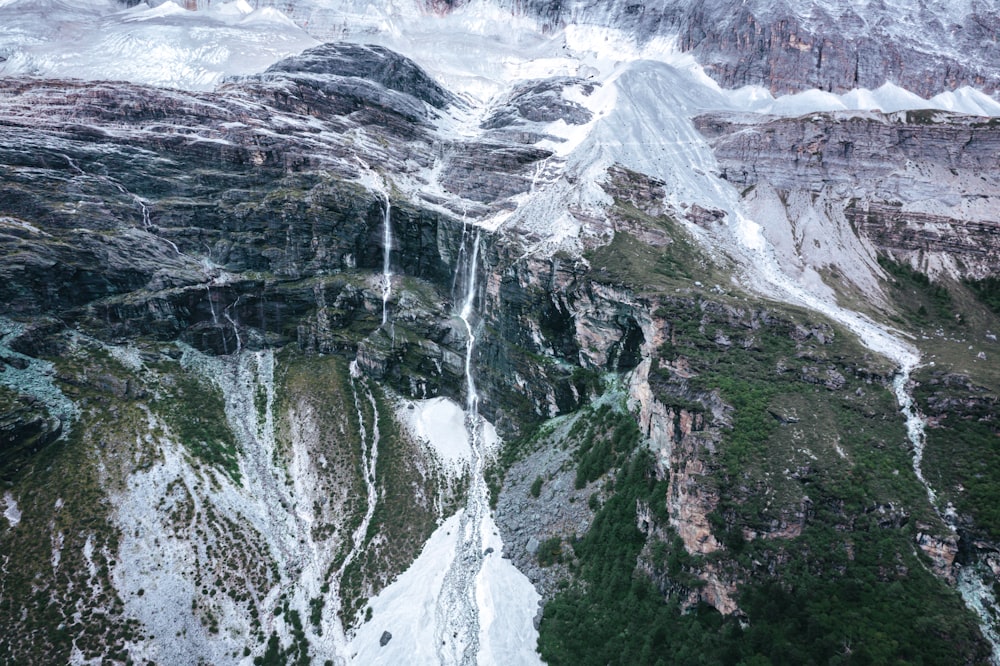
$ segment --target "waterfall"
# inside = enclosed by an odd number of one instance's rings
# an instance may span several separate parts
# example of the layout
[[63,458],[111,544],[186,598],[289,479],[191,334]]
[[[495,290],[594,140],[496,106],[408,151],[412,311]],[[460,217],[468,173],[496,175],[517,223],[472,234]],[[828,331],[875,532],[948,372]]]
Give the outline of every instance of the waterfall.
[[924,419],[915,406],[913,398],[909,388],[909,383],[912,366],[904,362],[893,381],[893,389],[902,413],[905,417],[907,434],[913,449],[912,465],[916,476],[926,490],[929,503],[937,512],[937,497],[934,491],[923,475],[922,468],[925,440],[925,423]]
[[[966,606],[978,616],[982,633],[992,647],[992,664],[1000,666],[1000,632],[995,619],[1000,617],[1000,603],[993,592],[994,574],[980,554],[973,563],[958,567],[956,587]],[[955,532],[954,513],[949,514],[948,510],[942,511],[938,508],[937,495],[923,474],[922,465],[926,439],[925,428],[927,422],[916,406],[909,384],[910,374],[914,366],[904,362],[893,382],[893,388],[906,422],[907,434],[913,448],[913,467],[915,474],[926,490],[928,501],[949,528]]]
[[437,630],[435,637],[439,663],[458,664],[476,664],[480,645],[480,624],[477,579],[483,564],[483,524],[490,519],[489,495],[484,476],[485,464],[485,449],[481,419],[478,413],[479,398],[473,374],[472,359],[476,340],[472,318],[477,290],[477,277],[480,235],[477,231],[466,267],[465,292],[458,314],[467,332],[465,363],[466,397],[466,420],[471,450],[469,492],[466,504],[459,521],[456,553],[446,573],[436,608]]
[[959,572],[957,578],[957,588],[965,604],[979,616],[981,632],[991,645],[992,651],[992,663],[996,666],[1000,666],[1000,634],[995,623],[995,618],[1000,617],[1000,603],[996,597],[993,588],[995,577],[987,563],[980,561],[963,567]]
[[388,315],[388,302],[391,295],[391,258],[392,244],[391,221],[391,207],[389,195],[385,193],[385,206],[383,220],[383,267],[382,290],[382,326],[386,326]]
[[[237,344],[236,353],[239,354],[242,349],[242,342],[239,331],[239,328],[236,322],[231,316],[229,312],[231,308],[237,306],[242,296],[238,296],[236,300],[229,306],[225,307],[223,314],[225,319],[229,322],[233,329]],[[223,339],[224,347],[226,347],[225,336],[223,333]],[[213,309],[213,318],[214,316],[214,307]]]
[[459,315],[467,330],[467,338],[465,364],[465,369],[467,396],[467,412],[470,419],[474,421],[478,416],[478,396],[472,372],[472,357],[475,341],[475,336],[470,320],[473,310],[476,293],[476,273],[478,261],[480,236],[478,231],[473,244],[469,273],[467,279],[466,292]]

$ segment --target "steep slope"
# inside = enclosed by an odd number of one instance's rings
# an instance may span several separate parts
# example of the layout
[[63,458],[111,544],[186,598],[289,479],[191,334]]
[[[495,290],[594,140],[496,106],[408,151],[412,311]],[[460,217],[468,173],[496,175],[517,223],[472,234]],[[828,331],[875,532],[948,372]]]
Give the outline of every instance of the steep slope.
[[[13,662],[338,663],[531,663],[560,663],[997,661],[995,478],[996,312],[996,123],[986,118],[928,111],[899,90],[775,99],[719,89],[694,60],[640,29],[617,41],[636,16],[615,6],[520,7],[509,35],[478,22],[503,10],[472,2],[434,15],[415,5],[389,14],[410,32],[373,32],[373,41],[403,43],[428,69],[381,45],[328,43],[202,92],[96,82],[10,78],[0,82],[0,248],[3,523],[0,655]],[[411,38],[436,34],[436,56]],[[979,112],[989,111],[989,97],[969,95]],[[553,19],[548,34],[534,21],[538,11]]]
[[[550,0],[423,0],[385,5],[357,0],[297,0],[293,2],[258,1],[254,7],[277,7],[319,39],[342,39],[350,35],[410,31],[423,14],[465,13],[481,23],[497,18],[496,11],[537,22],[538,30],[547,32],[591,26],[615,29],[625,38],[642,44],[655,39],[674,40],[681,51],[693,54],[713,78],[726,88],[760,84],[777,94],[812,89],[843,92],[857,88],[876,89],[888,81],[927,98],[966,85],[994,92],[1000,80],[1000,66],[993,46],[1000,23],[995,1],[852,2],[847,0],[810,0],[733,2],[722,0],[694,3],[672,0],[639,3],[622,1]],[[211,11],[212,2],[189,2],[188,6]]]

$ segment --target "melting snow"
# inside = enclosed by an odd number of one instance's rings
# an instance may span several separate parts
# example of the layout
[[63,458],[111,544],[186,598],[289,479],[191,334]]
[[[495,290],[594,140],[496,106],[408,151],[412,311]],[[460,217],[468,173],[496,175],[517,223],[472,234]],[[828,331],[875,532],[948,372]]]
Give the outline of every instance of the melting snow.
[[465,413],[461,406],[444,396],[430,399],[410,402],[401,405],[397,412],[400,420],[418,440],[428,445],[447,468],[456,472],[465,469],[472,455],[468,434],[465,424]]
[[254,10],[243,0],[239,0],[202,11],[187,11],[171,0],[151,8],[146,3],[124,10],[115,2],[59,3],[55,9],[41,2],[19,2],[0,4],[0,42],[6,61],[0,61],[0,75],[65,76],[99,80],[118,79],[141,83],[190,89],[210,89],[225,76],[259,72],[280,59],[296,54],[318,42],[273,7]]
[[[607,166],[617,163],[665,180],[669,205],[680,211],[694,203],[725,211],[726,222],[710,232],[692,229],[740,257],[749,282],[758,290],[823,313],[855,332],[863,343],[901,365],[896,390],[917,453],[913,465],[920,476],[920,420],[905,389],[908,372],[920,361],[916,350],[892,331],[837,305],[828,294],[788,270],[761,226],[767,219],[753,219],[730,184],[720,179],[712,151],[689,118],[712,109],[795,116],[833,110],[880,110],[885,112],[929,108],[980,115],[1000,115],[1000,103],[975,89],[964,88],[925,100],[892,84],[838,95],[816,90],[775,98],[759,86],[724,92],[668,38],[640,46],[619,30],[574,26],[547,35],[529,19],[511,17],[486,0],[474,0],[446,17],[420,13],[415,2],[394,3],[384,11],[366,2],[340,2],[322,25],[314,23],[310,29],[354,40],[381,43],[411,57],[485,113],[490,100],[519,79],[569,74],[589,79],[598,87],[590,96],[568,93],[595,114],[586,126],[548,125],[546,132],[564,140],[550,145],[565,162],[565,177],[547,178],[522,197],[510,220],[558,240],[589,232],[566,211],[574,207],[598,213],[609,200],[596,184]],[[29,3],[0,1],[0,41],[10,36],[7,62],[0,63],[0,72],[122,79],[191,88],[209,88],[225,75],[256,71],[318,42],[274,9],[252,10],[244,0],[201,12],[186,12],[173,3],[118,12],[111,2],[81,3],[48,16]],[[538,663],[533,624],[539,597],[525,577],[501,556],[502,547],[488,509],[470,502],[469,509],[443,522],[411,567],[371,602],[373,615],[349,644],[356,663],[440,663],[442,655],[433,637],[452,634],[450,607],[441,611],[447,575],[463,566],[455,557],[474,541],[459,532],[479,532],[484,556],[475,577],[475,618],[463,617],[463,627],[478,626],[477,657],[483,663]],[[404,405],[399,413],[409,429],[455,469],[483,465],[482,454],[496,444],[495,432],[483,421],[481,450],[474,451],[462,407],[444,398]],[[217,499],[235,515],[252,516],[282,562],[307,557],[317,567],[316,543],[302,547],[294,536],[308,534],[304,520],[272,518],[268,512],[285,494],[268,473],[243,466],[244,477],[272,487],[269,497],[251,500],[228,488]],[[442,133],[460,138],[475,134],[480,116],[473,111],[441,122]],[[273,445],[273,424],[240,436],[269,458]],[[227,413],[252,413],[252,400],[234,400],[235,389],[248,383],[242,372],[227,392]],[[73,41],[49,42],[53,24],[72,26]],[[150,542],[125,542],[123,550],[137,557]],[[302,589],[316,587],[311,569],[296,582]],[[178,582],[161,573],[166,600]],[[14,526],[16,506],[7,496],[6,518]],[[122,516],[122,523],[139,528],[141,516]],[[383,630],[393,635],[385,647],[379,645]],[[169,460],[173,479],[178,475],[178,460]],[[141,495],[142,485],[129,489]]]
[[6,492],[4,496],[4,500],[6,507],[3,515],[7,520],[11,528],[16,527],[20,522],[22,515],[20,510],[14,497],[11,492]]
[[[351,643],[352,662],[360,664],[385,664],[436,665],[440,663],[436,646],[431,637],[450,627],[440,627],[437,606],[447,571],[456,554],[461,512],[443,522],[432,535],[418,558],[399,578],[370,601],[372,619],[360,627]],[[542,664],[534,648],[538,637],[533,622],[541,598],[526,577],[507,559],[502,557],[502,546],[492,519],[487,517],[483,524],[484,548],[494,548],[485,558],[476,580],[476,596],[479,607],[480,631],[478,661],[482,665]],[[392,636],[385,646],[380,646],[380,639],[387,630]]]

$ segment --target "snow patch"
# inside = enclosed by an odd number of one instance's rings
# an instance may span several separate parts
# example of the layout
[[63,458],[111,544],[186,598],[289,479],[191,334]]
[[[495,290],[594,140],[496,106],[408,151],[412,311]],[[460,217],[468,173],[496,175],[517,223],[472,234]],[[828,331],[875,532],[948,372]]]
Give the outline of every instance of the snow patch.
[[137,5],[123,16],[121,20],[124,22],[133,22],[144,21],[171,16],[175,16],[179,14],[185,14],[187,11],[172,1],[168,1],[154,7],[144,4]]
[[466,470],[472,455],[468,432],[465,426],[465,413],[461,406],[445,396],[402,403],[397,409],[398,419],[417,440],[428,446],[449,472],[460,474]]
[[145,3],[124,11],[114,2],[80,3],[79,7],[59,5],[58,11],[50,11],[40,2],[0,5],[0,43],[8,44],[4,54],[6,61],[0,62],[0,75],[24,75],[80,78],[94,80],[126,80],[131,82],[189,89],[210,89],[225,76],[260,72],[275,62],[319,43],[275,8],[265,8],[254,11],[244,0],[238,0],[204,11],[189,11],[170,1],[151,7]]
[[503,544],[497,527],[491,516],[484,517],[482,531],[484,548],[487,553],[476,581],[476,596],[479,608],[480,634],[480,648],[477,660],[479,664],[542,664],[541,660],[535,649],[539,635],[532,620],[539,610],[541,598],[528,578],[514,566],[511,560],[502,556]]
[[4,495],[4,500],[6,507],[3,515],[8,521],[10,528],[15,528],[20,523],[22,515],[16,500],[11,492],[6,492]]
[[269,7],[265,7],[254,11],[240,21],[240,25],[244,26],[279,27],[297,31],[298,27],[295,23],[279,10]]
[[[361,664],[402,664],[436,666],[441,663],[433,641],[428,639],[449,627],[440,627],[437,606],[446,572],[456,556],[462,511],[446,520],[436,529],[413,564],[391,584],[369,601],[373,617],[359,628],[350,645],[352,663]],[[532,623],[541,598],[528,579],[507,559],[502,556],[502,544],[493,520],[487,516],[483,524],[484,546],[488,553],[476,578],[475,593],[480,612],[480,645],[477,661],[481,664],[542,664],[535,650],[538,635]],[[386,630],[392,637],[384,647],[379,643]]]

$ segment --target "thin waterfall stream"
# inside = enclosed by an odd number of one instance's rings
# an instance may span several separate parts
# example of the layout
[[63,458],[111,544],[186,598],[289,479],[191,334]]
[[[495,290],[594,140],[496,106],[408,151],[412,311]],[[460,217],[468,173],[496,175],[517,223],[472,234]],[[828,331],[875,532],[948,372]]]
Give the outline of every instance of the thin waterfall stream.
[[467,331],[465,366],[466,392],[466,425],[471,449],[469,490],[466,505],[458,523],[458,537],[455,556],[445,576],[436,610],[437,622],[436,644],[439,663],[456,664],[476,664],[480,645],[480,623],[476,581],[483,563],[483,522],[489,518],[489,496],[484,476],[485,462],[485,449],[482,428],[483,424],[478,412],[479,397],[473,373],[472,360],[476,339],[473,318],[477,286],[477,275],[480,247],[480,235],[477,231],[469,257],[465,279],[465,292],[458,314]]
[[383,260],[382,283],[382,318],[381,323],[384,328],[388,319],[388,303],[391,296],[392,282],[391,263],[392,241],[391,218],[391,204],[388,192],[385,195],[385,206],[383,218]]

